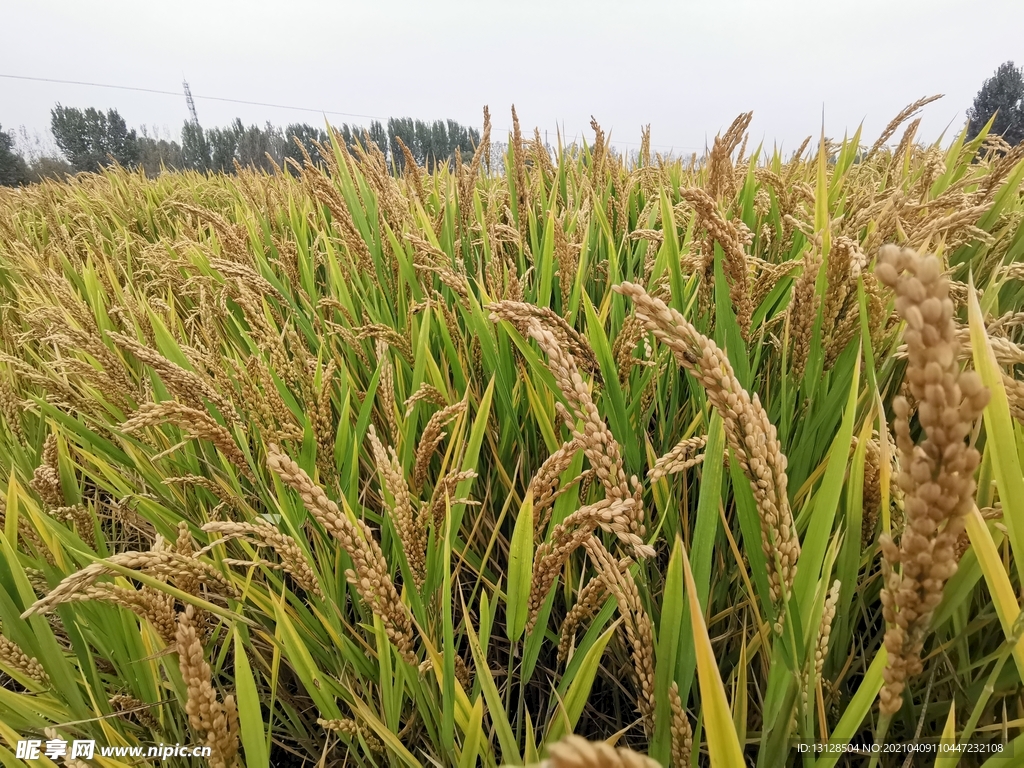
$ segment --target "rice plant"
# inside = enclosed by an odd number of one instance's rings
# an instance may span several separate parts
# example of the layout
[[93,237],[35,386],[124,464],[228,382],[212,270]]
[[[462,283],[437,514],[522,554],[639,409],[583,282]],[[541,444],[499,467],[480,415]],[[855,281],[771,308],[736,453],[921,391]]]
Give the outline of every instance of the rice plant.
[[[652,156],[648,130],[635,162],[618,156],[595,120],[593,141],[552,152],[514,126],[503,168],[490,167],[490,116],[475,153],[427,172],[406,158],[400,176],[371,141],[351,147],[335,133],[317,162],[293,163],[278,173],[140,175],[117,169],[0,193],[0,761],[13,766],[19,739],[93,739],[105,745],[207,744],[213,766],[369,765],[732,766],[903,764],[908,752],[871,756],[870,744],[1024,746],[1024,632],[1018,599],[1024,580],[1024,151],[987,134],[924,146],[915,139],[922,99],[897,116],[876,141],[809,139],[789,157],[746,146],[750,114],[741,115],[700,161]],[[99,765],[138,765],[139,759],[100,757]],[[959,764],[949,749],[934,764]]]

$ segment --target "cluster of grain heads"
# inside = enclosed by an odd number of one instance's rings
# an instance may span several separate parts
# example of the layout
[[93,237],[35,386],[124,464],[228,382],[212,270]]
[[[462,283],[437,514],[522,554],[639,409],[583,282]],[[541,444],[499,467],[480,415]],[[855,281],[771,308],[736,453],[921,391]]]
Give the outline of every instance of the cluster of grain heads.
[[516,302],[500,302],[490,305],[492,321],[507,320],[533,338],[547,355],[549,368],[575,419],[583,425],[581,430],[574,426],[573,440],[561,449],[540,478],[537,489],[543,502],[548,502],[545,488],[550,489],[554,481],[551,471],[570,459],[579,444],[606,492],[604,499],[576,510],[555,527],[548,540],[538,547],[535,554],[529,602],[527,628],[532,630],[542,604],[570,555],[591,538],[593,531],[599,527],[614,534],[639,557],[652,556],[654,549],[643,541],[644,519],[640,482],[633,476],[631,490],[624,471],[620,447],[595,405],[589,389],[579,373],[572,349],[579,353],[586,348],[564,330],[564,321],[553,320],[550,313],[537,314],[533,307]]
[[113,711],[118,713],[122,718],[139,723],[140,725],[153,731],[158,731],[160,727],[159,722],[150,711],[151,707],[131,694],[116,694],[107,699]]
[[28,656],[17,644],[6,637],[0,635],[0,662],[6,667],[22,674],[39,685],[46,685],[49,681],[47,674],[37,658]]
[[421,491],[426,480],[431,460],[447,433],[442,431],[445,426],[449,424],[466,410],[466,401],[459,401],[436,412],[431,416],[421,436],[417,448],[413,476],[413,486],[416,491]]
[[902,468],[898,482],[905,495],[905,527],[898,546],[887,536],[880,536],[885,584],[882,597],[888,628],[885,639],[889,659],[881,696],[881,710],[889,715],[899,710],[906,681],[923,670],[920,655],[933,612],[942,598],[944,585],[957,569],[955,554],[957,541],[964,529],[964,517],[974,504],[975,472],[981,458],[977,450],[966,441],[990,397],[977,372],[960,370],[953,302],[938,258],[889,245],[881,250],[877,270],[879,279],[896,292],[896,310],[906,322],[904,337],[908,352],[907,380],[917,404],[917,415],[925,438],[917,445],[911,436],[909,403],[901,395],[894,400],[894,430]]
[[809,247],[803,254],[803,271],[796,281],[793,291],[793,297],[786,317],[789,328],[789,336],[791,340],[790,367],[797,381],[802,380],[813,340],[813,329],[820,303],[820,298],[815,289],[815,283],[821,260],[820,251],[815,247]]
[[[635,503],[632,498],[611,501],[604,499],[576,510],[555,526],[549,538],[536,548],[528,605],[527,629],[532,630],[544,600],[570,555],[592,538],[595,530],[599,527],[614,532],[620,531],[631,517]],[[645,556],[653,555],[653,548],[643,544]]]
[[862,281],[867,307],[867,320],[872,346],[878,346],[880,332],[886,315],[881,302],[877,278],[873,273],[863,271],[869,261],[856,240],[841,235],[836,237],[830,244],[826,274],[827,285],[822,313],[822,328],[825,369],[831,368],[840,354],[861,330],[858,296],[858,280]]
[[[825,597],[821,618],[813,647],[813,652],[808,655],[808,668],[803,672],[800,689],[804,710],[809,706],[809,701],[813,685],[812,680],[821,680],[824,664],[828,654],[830,638],[838,601],[841,583],[837,579]],[[797,733],[798,725],[797,713],[794,709],[792,730]],[[810,674],[812,667],[814,672],[813,679]]]
[[[750,288],[745,249],[751,242],[750,233],[746,231],[742,221],[727,219],[720,210],[718,204],[711,194],[700,188],[681,190],[681,197],[693,207],[701,224],[707,231],[707,239],[703,245],[702,286],[702,296],[710,297],[714,278],[714,244],[718,242],[724,253],[723,267],[729,283],[730,298],[744,339],[749,336],[752,315],[754,307],[750,297]],[[710,305],[710,299],[705,297],[705,304]]]
[[241,423],[232,402],[218,392],[211,383],[193,371],[187,370],[160,354],[155,350],[125,335],[111,331],[106,334],[118,347],[130,353],[137,359],[146,364],[159,374],[162,381],[173,393],[184,400],[194,409],[205,410],[208,403],[214,405],[223,417],[233,424]]
[[865,466],[863,492],[863,503],[861,543],[862,549],[866,549],[874,542],[880,511],[882,497],[881,490],[881,468],[880,464],[881,454],[878,442],[873,439],[867,441],[865,452]]
[[429,515],[424,520],[424,525],[428,519],[432,522],[435,530],[441,532],[444,528],[446,510],[449,505],[481,506],[481,502],[465,497],[455,497],[458,486],[464,481],[476,478],[479,474],[474,470],[462,470],[460,471],[448,471],[435,485],[429,507]]
[[571,735],[550,746],[548,759],[539,764],[538,768],[655,768],[659,765],[655,760],[627,748],[612,746],[605,742],[591,742],[579,736]]
[[91,547],[95,547],[96,543],[93,517],[83,504],[65,505],[65,498],[61,483],[58,461],[58,450],[56,434],[47,434],[43,445],[42,460],[39,466],[35,468],[29,486],[37,493],[51,517],[64,522],[70,522],[84,542]]
[[363,521],[350,519],[302,469],[277,446],[272,444],[268,447],[267,466],[286,485],[298,493],[309,513],[332,535],[336,538],[353,562],[353,568],[346,573],[347,578],[371,611],[383,621],[389,639],[410,664],[417,664],[413,648],[413,637],[411,617],[406,606],[401,602],[380,547],[369,528]]
[[246,476],[252,478],[245,456],[228,430],[217,422],[207,411],[190,407],[174,401],[165,401],[157,403],[143,403],[133,417],[121,425],[122,431],[128,434],[159,425],[170,423],[186,431],[196,438],[210,442],[238,469]]
[[691,765],[693,742],[693,735],[688,716],[683,706],[677,681],[672,681],[669,690],[669,700],[671,716],[671,751],[673,768],[686,768]]
[[614,596],[624,620],[623,627],[631,648],[634,672],[639,688],[638,707],[649,737],[654,731],[654,712],[656,704],[654,694],[654,636],[652,623],[641,601],[634,579],[628,568],[621,568],[597,537],[591,536],[584,545],[608,593]]
[[119,591],[112,591],[104,581],[103,590],[96,592],[90,591],[102,577],[119,575],[126,569],[164,580],[178,587],[185,586],[189,583],[201,584],[218,593],[227,596],[236,596],[236,591],[233,583],[207,562],[169,550],[156,548],[146,552],[124,552],[94,563],[66,577],[46,595],[36,601],[22,614],[22,618],[50,612],[63,603],[85,599],[80,595],[124,594]]
[[14,438],[20,443],[24,443],[25,437],[22,425],[22,411],[20,398],[18,397],[16,389],[4,376],[0,375],[0,417]]
[[1024,424],[1024,382],[1010,377],[1004,374],[1003,381],[1012,415],[1019,423]]
[[295,539],[281,531],[265,519],[258,517],[254,523],[227,521],[216,521],[204,524],[201,529],[206,532],[220,534],[221,538],[215,543],[225,543],[233,539],[242,539],[256,546],[270,548],[280,559],[282,569],[293,577],[296,583],[307,592],[322,598],[323,594],[314,571],[305,555]]
[[179,658],[180,672],[187,689],[187,701],[185,709],[192,729],[204,739],[205,744],[211,748],[210,764],[216,768],[231,768],[236,765],[239,746],[239,719],[234,695],[226,695],[221,702],[212,682],[211,668],[205,660],[203,646],[195,625],[195,607],[189,604],[184,611],[178,615],[175,642]]
[[162,640],[169,644],[173,642],[175,634],[175,618],[174,599],[165,593],[148,587],[135,589],[104,582],[81,587],[73,594],[68,596],[64,602],[98,601],[120,606],[134,613],[141,618],[148,621]]
[[652,483],[666,476],[682,472],[703,462],[704,454],[696,452],[706,447],[707,436],[696,436],[698,437],[685,438],[675,445],[669,452],[658,458],[654,465],[648,472],[648,479]]
[[[925,100],[903,112],[878,141],[806,142],[791,156],[745,156],[750,114],[740,115],[702,160],[658,156],[646,130],[637,161],[618,154],[595,119],[593,142],[549,151],[541,134],[514,123],[502,166],[491,172],[487,115],[482,140],[428,171],[414,143],[385,148],[338,130],[281,173],[135,175],[119,170],[0,192],[0,615],[0,677],[17,695],[0,697],[0,721],[23,738],[105,738],[129,744],[181,735],[216,748],[215,762],[264,768],[291,760],[359,765],[699,765],[792,763],[792,742],[868,734],[883,681],[883,711],[905,700],[886,740],[932,739],[942,730],[989,740],[1014,739],[1018,693],[989,604],[1008,627],[1017,584],[1014,498],[1004,465],[1017,440],[1003,409],[1024,422],[1021,238],[1024,148],[961,134],[947,147],[918,145],[913,121],[894,150],[884,144]],[[962,429],[981,407],[968,374],[949,387],[945,353],[921,365],[920,344],[937,356],[950,336],[932,327],[931,266],[866,269],[886,241],[941,253],[956,317],[964,315],[976,280],[995,367],[977,366],[995,401],[975,431],[985,451],[969,538],[945,509],[972,466]],[[953,328],[957,364],[969,360],[971,323]],[[989,566],[1006,564],[1003,596]],[[901,296],[896,312],[887,312],[888,284]],[[948,584],[951,559],[967,564]],[[681,541],[664,568],[665,543]],[[935,631],[936,654],[919,647]]]
[[318,718],[317,723],[322,726],[325,730],[343,734],[352,739],[362,738],[371,752],[378,754],[384,753],[384,746],[376,736],[367,728],[362,726],[354,720],[349,718],[328,719]]
[[[607,581],[603,574],[598,574],[591,578],[580,590],[573,605],[567,613],[562,623],[559,633],[558,659],[559,663],[564,663],[567,659],[574,642],[577,628],[585,621],[591,618],[602,606],[608,593]],[[615,571],[622,571],[629,567],[631,561],[627,558],[623,558],[615,566]]]
[[381,373],[378,394],[383,412],[383,424],[391,442],[397,441],[399,434],[399,429],[397,421],[397,406],[395,396],[393,366],[389,354],[388,344],[383,340],[378,338],[375,343],[376,354]]
[[[599,412],[578,370],[574,356],[552,328],[531,317],[526,324],[527,332],[548,356],[548,366],[577,420],[583,421],[582,431],[577,431],[574,437],[582,442],[582,449],[593,467],[597,478],[604,488],[607,500],[620,503],[620,510],[629,510],[629,518],[617,517],[605,528],[617,535],[624,543],[630,545],[638,556],[649,556],[654,553],[642,540],[645,533],[644,515],[637,477],[632,477],[628,483],[623,466],[621,448]],[[516,308],[504,306],[493,310],[492,319],[500,319],[502,311],[511,314]]]
[[57,440],[55,434],[48,434],[44,443],[41,464],[35,469],[30,486],[39,496],[45,504],[55,508],[64,506],[65,501],[61,486],[58,465]]
[[[574,437],[564,443],[543,462],[534,475],[529,487],[529,491],[533,500],[535,538],[542,538],[550,519],[551,509],[559,493],[557,488],[561,475],[568,469],[577,453],[584,446],[581,437]],[[569,488],[574,483],[570,482],[562,490]]]
[[757,393],[752,396],[741,386],[725,353],[712,341],[702,334],[678,312],[659,299],[651,296],[639,285],[625,282],[615,287],[615,291],[631,299],[637,315],[656,338],[670,348],[680,365],[692,373],[706,390],[711,403],[722,416],[728,440],[749,482],[756,501],[760,519],[763,549],[770,568],[770,583],[773,601],[780,603],[784,590],[791,589],[800,549],[787,493],[787,460],[782,451],[775,427],[769,420]]
[[22,618],[52,612],[62,604],[93,601],[119,606],[128,610],[149,623],[164,643],[173,644],[176,632],[176,600],[172,595],[157,588],[144,585],[138,588],[99,580],[107,577],[120,576],[123,568],[149,576],[189,594],[198,595],[203,587],[212,595],[233,597],[237,594],[231,581],[205,561],[198,558],[191,548],[191,536],[183,521],[179,527],[179,537],[173,548],[158,535],[151,549],[145,552],[123,552],[94,563],[62,580],[59,584],[34,603],[23,613]]
[[317,467],[325,483],[333,482],[336,477],[336,468],[333,458],[333,450],[335,438],[335,422],[332,403],[332,397],[336,367],[335,361],[331,359],[320,373],[319,391],[307,395],[307,408],[311,415],[314,435],[317,443]]
[[825,660],[828,654],[829,643],[841,586],[837,579],[833,584],[826,599],[819,628],[817,644],[814,650],[814,664],[816,677],[820,678]]
[[635,476],[627,482],[620,447],[597,408],[575,362],[578,356],[598,367],[588,344],[557,315],[508,300],[490,305],[492,320],[507,320],[528,337],[533,339],[547,356],[547,365],[571,411],[560,411],[567,426],[573,431],[572,437],[543,463],[530,484],[535,506],[535,536],[543,536],[558,479],[572,461],[577,451],[582,449],[605,493],[604,499],[576,510],[555,526],[549,538],[537,548],[528,603],[527,628],[532,629],[547,594],[570,555],[581,546],[586,548],[598,573],[582,592],[564,620],[558,658],[566,658],[577,624],[591,616],[607,593],[616,598],[632,657],[634,675],[638,688],[638,707],[648,736],[654,731],[654,628],[628,568],[630,560],[617,561],[594,534],[598,527],[615,534],[638,557],[651,557],[655,550],[642,539],[645,532],[641,485]]
[[96,542],[92,516],[82,503],[68,506],[56,507],[49,510],[50,515],[56,519],[71,523],[82,540],[91,548],[95,548]]
[[374,428],[371,424],[368,430],[368,436],[377,467],[384,481],[384,485],[393,500],[389,509],[389,513],[397,531],[417,587],[422,586],[425,570],[427,531],[421,512],[414,508],[409,488],[394,448],[389,447],[386,452],[378,437]]

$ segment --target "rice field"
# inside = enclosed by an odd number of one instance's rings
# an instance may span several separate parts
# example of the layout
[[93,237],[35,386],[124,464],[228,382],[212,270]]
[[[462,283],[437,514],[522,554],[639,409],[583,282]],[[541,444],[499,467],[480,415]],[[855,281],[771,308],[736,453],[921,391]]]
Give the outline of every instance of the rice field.
[[[749,114],[741,115],[700,160],[653,156],[648,129],[636,159],[622,159],[596,121],[592,140],[550,152],[515,121],[503,168],[490,165],[490,116],[476,152],[430,172],[407,161],[399,177],[374,144],[349,147],[337,136],[311,161],[271,174],[241,168],[235,176],[168,173],[154,179],[120,169],[0,193],[0,763],[15,767],[18,740],[89,739],[108,746],[209,745],[211,766],[714,766],[983,764],[989,752],[957,758],[956,744],[1024,753],[1024,472],[1024,147],[961,134],[927,146],[915,140],[921,99],[874,138],[810,139],[787,155],[748,145]],[[146,758],[95,757],[96,766],[147,765]],[[81,760],[41,758],[40,765],[85,765]],[[905,750],[870,756],[871,743]]]

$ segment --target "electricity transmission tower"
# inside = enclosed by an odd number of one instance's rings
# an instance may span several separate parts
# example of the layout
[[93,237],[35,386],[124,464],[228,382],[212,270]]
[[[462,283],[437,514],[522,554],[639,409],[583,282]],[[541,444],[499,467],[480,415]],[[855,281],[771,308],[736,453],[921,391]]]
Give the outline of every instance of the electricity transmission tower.
[[191,118],[192,123],[198,125],[199,123],[193,98],[187,80],[183,80],[184,93]]

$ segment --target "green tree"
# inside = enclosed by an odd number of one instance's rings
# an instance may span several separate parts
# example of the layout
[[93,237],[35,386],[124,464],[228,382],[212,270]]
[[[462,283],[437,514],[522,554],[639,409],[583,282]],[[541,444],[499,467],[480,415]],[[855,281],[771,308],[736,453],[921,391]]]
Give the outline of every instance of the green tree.
[[343,142],[345,146],[351,150],[355,145],[356,135],[359,129],[358,126],[351,127],[347,124],[343,124],[339,127],[335,128],[335,133]]
[[398,143],[398,138],[409,149],[417,163],[421,162],[416,150],[417,144],[416,139],[415,122],[410,118],[390,118],[388,121],[387,130],[392,161],[397,173],[403,173],[405,166],[405,157]]
[[423,166],[427,166],[432,155],[432,134],[430,124],[420,120],[414,120],[414,144],[411,148],[418,164]]
[[390,118],[387,125],[387,144],[390,148],[392,162],[397,173],[403,173],[405,164],[405,157],[398,144],[399,139],[404,143],[417,163],[432,171],[441,163],[454,160],[456,148],[465,157],[472,154],[480,139],[479,131],[463,126],[454,120],[426,122],[409,118]]
[[325,130],[306,124],[289,124],[285,130],[286,143],[284,149],[284,156],[291,159],[300,166],[304,164],[303,149],[315,166],[324,166],[324,159],[317,144],[323,145],[329,152],[329,136]]
[[[275,162],[279,167],[283,159],[284,139],[279,129],[275,128],[268,122],[264,128],[253,125],[239,132],[238,137],[237,154],[239,162],[242,166],[260,169],[271,173]],[[240,121],[236,121],[237,126],[241,125]]]
[[51,129],[57,144],[76,172],[94,172],[113,161],[127,167],[133,167],[138,161],[138,139],[135,130],[129,131],[124,120],[114,108],[105,113],[93,108],[82,110],[75,108],[65,108],[58,103],[51,113]]
[[453,150],[449,133],[444,121],[437,120],[431,125],[430,140],[430,149],[428,159],[427,157],[429,170],[433,171],[439,163],[441,163],[453,156]]
[[1012,61],[1007,61],[998,68],[992,77],[986,80],[979,91],[972,106],[966,113],[969,121],[968,138],[976,137],[994,114],[995,116],[991,132],[1002,137],[1009,145],[1015,145],[1024,140],[1024,71],[1020,68],[1015,67]]
[[227,173],[234,173],[234,167],[239,139],[245,130],[241,120],[237,118],[231,125],[223,129],[216,128],[207,130],[207,140],[210,147],[210,169],[216,172]]
[[19,186],[29,182],[29,173],[25,160],[15,149],[12,135],[4,131],[0,128],[0,186]]
[[472,155],[480,141],[480,134],[477,129],[464,126],[452,120],[448,120],[448,133],[450,144],[449,153],[453,158],[455,149],[458,148],[463,156]]
[[376,120],[371,122],[368,134],[371,141],[376,144],[385,157],[388,157],[389,151],[389,139],[386,130],[381,122]]
[[64,181],[75,172],[73,167],[64,158],[47,155],[42,155],[33,160],[29,169],[31,181],[39,181],[50,179]]
[[107,128],[106,136],[108,143],[108,152],[119,164],[130,167],[138,162],[137,134],[134,130],[129,131],[125,121],[116,110],[110,109],[107,114],[106,124]]
[[208,172],[211,167],[211,145],[202,127],[197,122],[187,121],[182,128],[181,139],[182,167],[202,173]]
[[148,177],[157,177],[164,169],[171,170],[179,170],[184,167],[181,146],[176,141],[169,141],[156,135],[150,137],[144,125],[138,138],[138,162]]

